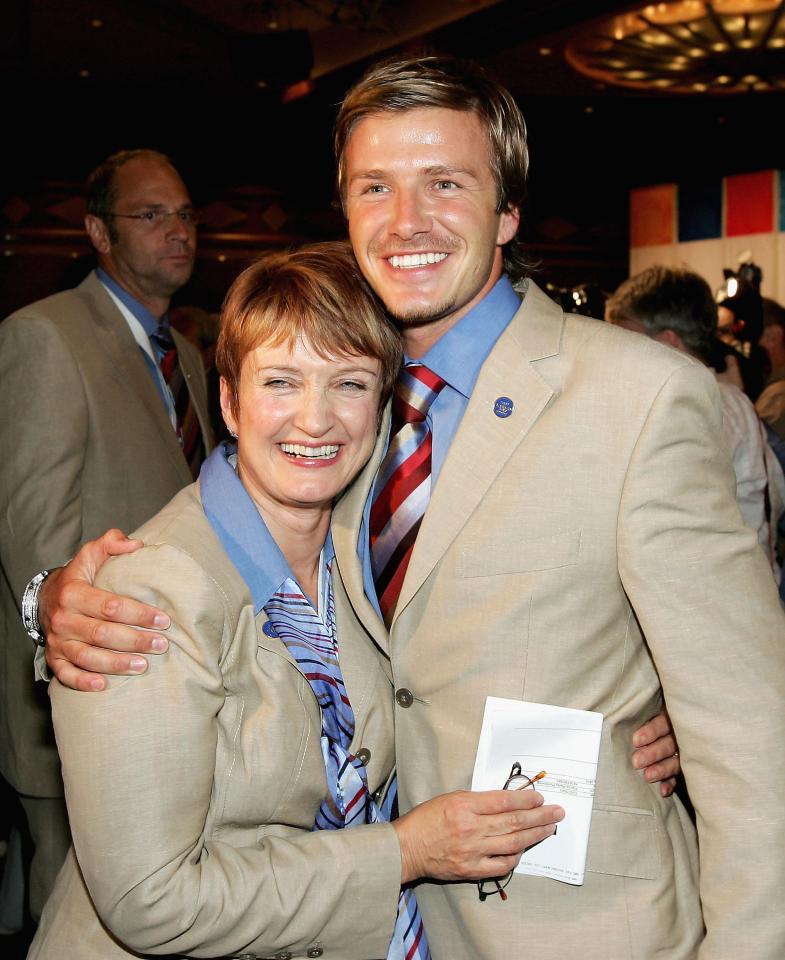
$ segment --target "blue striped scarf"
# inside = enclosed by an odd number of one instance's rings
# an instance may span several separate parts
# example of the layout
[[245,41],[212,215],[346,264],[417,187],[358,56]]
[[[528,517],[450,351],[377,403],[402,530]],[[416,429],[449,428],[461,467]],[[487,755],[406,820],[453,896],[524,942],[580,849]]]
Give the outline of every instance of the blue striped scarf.
[[[328,792],[317,813],[313,829],[337,829],[388,821],[396,793],[394,781],[382,807],[376,804],[368,791],[366,768],[349,750],[355,727],[354,714],[347,695],[338,659],[333,595],[330,570],[328,565],[320,579],[319,616],[292,577],[287,578],[264,607],[265,613],[311,687],[321,708],[322,724],[321,745],[328,785]],[[387,957],[391,960],[430,960],[430,953],[413,890],[405,887],[401,892],[396,923]]]

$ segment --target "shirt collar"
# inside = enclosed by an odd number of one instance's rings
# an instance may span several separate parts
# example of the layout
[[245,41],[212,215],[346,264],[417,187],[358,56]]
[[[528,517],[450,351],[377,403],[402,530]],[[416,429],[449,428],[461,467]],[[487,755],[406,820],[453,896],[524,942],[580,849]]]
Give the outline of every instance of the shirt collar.
[[[199,480],[201,501],[206,516],[228,556],[245,581],[252,595],[255,614],[259,613],[287,578],[295,579],[283,554],[267,528],[256,506],[240,480],[230,460],[234,460],[235,445],[223,441],[202,464]],[[322,564],[330,564],[334,556],[332,540],[329,534],[322,553]]]
[[140,322],[148,336],[155,332],[159,326],[163,324],[168,325],[168,317],[158,319],[140,302],[106,272],[99,267],[95,269],[99,280],[128,308],[136,319]]
[[471,395],[483,364],[500,336],[520,307],[521,299],[506,275],[502,275],[488,294],[437,341],[421,359],[422,363],[468,399]]

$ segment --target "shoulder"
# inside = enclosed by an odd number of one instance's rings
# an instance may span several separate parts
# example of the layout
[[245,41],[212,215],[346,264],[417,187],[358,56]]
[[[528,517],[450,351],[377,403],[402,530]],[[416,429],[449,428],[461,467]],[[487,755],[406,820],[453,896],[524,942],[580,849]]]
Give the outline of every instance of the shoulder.
[[565,338],[573,349],[587,353],[594,362],[601,362],[610,367],[620,365],[635,370],[637,374],[658,379],[666,378],[677,371],[690,371],[702,379],[711,380],[702,364],[694,358],[642,334],[630,331],[606,322],[571,314],[566,316],[565,324],[566,328]]
[[754,407],[751,401],[742,390],[733,384],[718,380],[717,385],[722,403],[724,408],[733,409],[743,411],[745,415],[755,417]]
[[719,381],[717,382],[723,414],[723,420],[726,432],[739,435],[738,439],[746,438],[748,443],[753,443],[758,447],[761,442],[761,437],[758,416],[750,399],[735,385]]
[[[575,314],[566,313],[530,280],[525,287],[523,301],[509,327],[510,337],[519,343],[523,352],[530,359],[552,360],[560,365],[575,366],[583,372],[596,371],[599,376],[606,377],[611,387],[613,380],[608,371],[635,371],[635,375],[644,379],[661,382],[675,371],[685,369],[695,370],[699,378],[706,379],[702,365],[693,358],[649,338],[602,321]],[[510,343],[500,340],[496,349],[507,349]]]
[[0,336],[7,342],[19,341],[20,346],[33,340],[37,342],[43,339],[62,342],[66,340],[78,346],[80,336],[84,336],[84,327],[97,321],[102,306],[97,298],[105,292],[97,279],[91,275],[77,288],[60,292],[25,306],[16,311],[0,324]]
[[99,574],[97,585],[151,604],[165,607],[193,601],[232,622],[237,618],[239,611],[251,601],[247,586],[223,549],[203,511],[196,482],[182,490],[160,511],[133,534],[145,543],[138,552],[109,559]]

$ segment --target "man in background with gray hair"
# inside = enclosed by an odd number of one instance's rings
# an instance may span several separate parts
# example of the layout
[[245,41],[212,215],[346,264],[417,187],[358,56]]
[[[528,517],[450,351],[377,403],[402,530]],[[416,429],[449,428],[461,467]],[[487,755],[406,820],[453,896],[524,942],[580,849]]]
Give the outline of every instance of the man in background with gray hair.
[[[638,332],[696,358],[710,368],[716,360],[717,306],[706,280],[686,269],[654,266],[629,279],[611,296],[606,305],[606,319],[613,324]],[[785,505],[785,476],[767,440],[765,430],[750,400],[738,387],[719,378],[718,383],[723,413],[723,427],[730,452],[736,477],[736,499],[746,524],[754,529],[778,580],[779,570],[775,554],[777,525]]]

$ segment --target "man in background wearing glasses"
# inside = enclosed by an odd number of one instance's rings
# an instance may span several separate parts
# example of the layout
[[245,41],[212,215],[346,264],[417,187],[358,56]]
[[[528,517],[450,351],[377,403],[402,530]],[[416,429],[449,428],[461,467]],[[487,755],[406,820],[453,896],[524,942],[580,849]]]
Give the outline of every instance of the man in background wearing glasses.
[[185,185],[167,157],[149,149],[118,152],[103,162],[87,179],[85,227],[96,253],[98,266],[81,285],[21,309],[0,325],[0,448],[5,452],[0,467],[0,614],[0,637],[4,663],[0,701],[0,772],[20,796],[35,849],[30,870],[29,897],[31,915],[36,922],[70,843],[60,770],[44,685],[35,685],[30,667],[30,642],[19,620],[17,601],[30,577],[54,558],[67,558],[84,541],[115,525],[130,530],[151,516],[192,480],[212,442],[203,365],[198,351],[167,324],[170,297],[190,279],[195,257],[196,217]]

